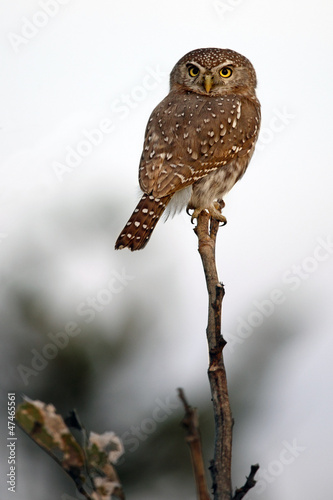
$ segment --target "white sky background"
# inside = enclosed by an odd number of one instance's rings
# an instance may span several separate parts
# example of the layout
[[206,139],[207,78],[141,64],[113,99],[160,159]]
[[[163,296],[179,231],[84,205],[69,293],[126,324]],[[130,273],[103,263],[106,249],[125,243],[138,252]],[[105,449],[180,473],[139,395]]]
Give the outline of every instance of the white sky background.
[[[295,440],[307,449],[266,487],[265,498],[302,500],[323,497],[330,491],[330,451],[333,446],[331,427],[333,418],[332,391],[332,287],[333,254],[329,254],[295,291],[282,278],[295,264],[308,265],[320,239],[333,238],[332,155],[332,26],[333,5],[329,0],[268,2],[263,0],[213,1],[183,0],[124,2],[68,0],[30,39],[14,48],[8,37],[11,32],[20,35],[25,19],[34,20],[43,1],[17,0],[0,6],[2,76],[0,83],[1,184],[0,195],[0,263],[4,280],[33,287],[47,298],[51,314],[62,312],[66,318],[83,297],[102,289],[112,270],[125,268],[135,278],[129,285],[128,294],[145,298],[159,308],[159,301],[170,304],[168,311],[160,313],[162,364],[171,369],[166,380],[152,382],[153,389],[170,391],[182,384],[194,393],[206,370],[205,341],[200,335],[206,314],[206,298],[200,265],[188,215],[184,214],[157,228],[143,253],[113,252],[113,243],[138,199],[137,170],[148,115],[168,91],[168,74],[179,58],[189,50],[205,46],[229,47],[250,58],[258,74],[258,96],[262,104],[262,140],[245,177],[225,199],[228,225],[220,231],[218,259],[220,276],[227,287],[224,324],[226,332],[235,332],[235,317],[247,317],[255,308],[252,302],[267,299],[274,288],[280,288],[287,300],[277,308],[287,316],[298,310],[306,325],[285,353],[283,364],[269,351],[264,354],[272,357],[271,386],[274,396],[268,393],[263,425],[247,436],[250,458],[260,455],[263,466],[278,460],[284,441]],[[54,171],[54,162],[64,162],[68,148],[77,148],[86,131],[94,130],[107,118],[115,127],[77,166],[59,180]],[[85,223],[110,208],[110,235],[96,239],[85,230]],[[120,323],[127,306],[127,292],[120,296],[113,320]],[[177,360],[175,344],[182,358],[188,341],[192,343],[193,359]],[[118,103],[130,94],[132,102],[120,113]],[[228,363],[231,378],[236,370],[231,357]],[[246,360],[246,342],[237,347]],[[70,234],[81,229],[78,244]],[[42,275],[32,272],[43,261]],[[194,361],[199,381],[193,375]],[[251,498],[264,498],[252,492]]]

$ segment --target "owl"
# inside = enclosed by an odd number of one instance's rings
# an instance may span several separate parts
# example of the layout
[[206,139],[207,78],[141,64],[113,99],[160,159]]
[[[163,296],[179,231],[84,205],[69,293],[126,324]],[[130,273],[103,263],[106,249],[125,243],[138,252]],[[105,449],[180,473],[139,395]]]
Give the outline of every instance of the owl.
[[136,208],[116,241],[115,248],[120,249],[127,247],[132,251],[142,249],[147,243],[157,223],[166,209],[172,215],[183,209],[192,210],[192,222],[203,211],[209,212],[210,216],[222,222],[226,221],[221,212],[219,202],[243,175],[253,154],[260,127],[260,104],[256,96],[256,73],[250,61],[239,53],[228,49],[204,48],[191,51],[182,57],[173,68],[170,75],[170,92],[152,112],[146,128],[142,155],[139,166],[139,183],[143,194]]

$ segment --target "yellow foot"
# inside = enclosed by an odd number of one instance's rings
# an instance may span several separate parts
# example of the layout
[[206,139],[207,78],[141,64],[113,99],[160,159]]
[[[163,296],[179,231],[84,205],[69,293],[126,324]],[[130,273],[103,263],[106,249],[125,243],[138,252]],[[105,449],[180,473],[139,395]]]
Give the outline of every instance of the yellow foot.
[[222,223],[222,225],[224,225],[228,222],[227,221],[226,217],[221,214],[223,206],[224,208],[224,203],[222,200],[222,207],[220,203],[221,202],[214,202],[214,205],[211,207],[209,209],[210,216],[215,219]]
[[[198,217],[202,211],[206,211],[211,215],[209,216],[221,222],[224,226],[227,222],[227,218],[222,215],[221,210],[221,206],[219,202],[214,202],[214,204],[207,208],[195,208],[191,216],[191,222],[194,223],[194,220],[198,218]],[[187,209],[187,213],[188,211],[191,207],[188,207]]]

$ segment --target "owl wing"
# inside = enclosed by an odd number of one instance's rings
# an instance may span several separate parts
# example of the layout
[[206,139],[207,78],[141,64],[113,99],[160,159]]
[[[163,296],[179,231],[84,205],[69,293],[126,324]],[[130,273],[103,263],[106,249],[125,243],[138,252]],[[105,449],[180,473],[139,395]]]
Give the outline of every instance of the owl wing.
[[251,154],[258,135],[260,124],[260,106],[257,100],[234,95],[219,97],[204,96],[192,93],[181,95],[171,92],[154,110],[147,125],[145,136],[144,146],[139,169],[139,182],[142,190],[157,197],[167,196],[195,182],[216,169],[221,168],[235,158]]

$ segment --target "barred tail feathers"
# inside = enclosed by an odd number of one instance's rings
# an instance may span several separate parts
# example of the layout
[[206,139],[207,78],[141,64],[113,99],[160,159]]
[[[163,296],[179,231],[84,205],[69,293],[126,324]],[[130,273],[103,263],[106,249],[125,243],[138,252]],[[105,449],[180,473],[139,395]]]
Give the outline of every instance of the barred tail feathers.
[[156,198],[152,195],[144,194],[140,200],[132,215],[119,236],[115,245],[115,249],[122,249],[128,247],[131,251],[143,249],[151,237],[152,232],[171,198],[171,195],[160,198]]

